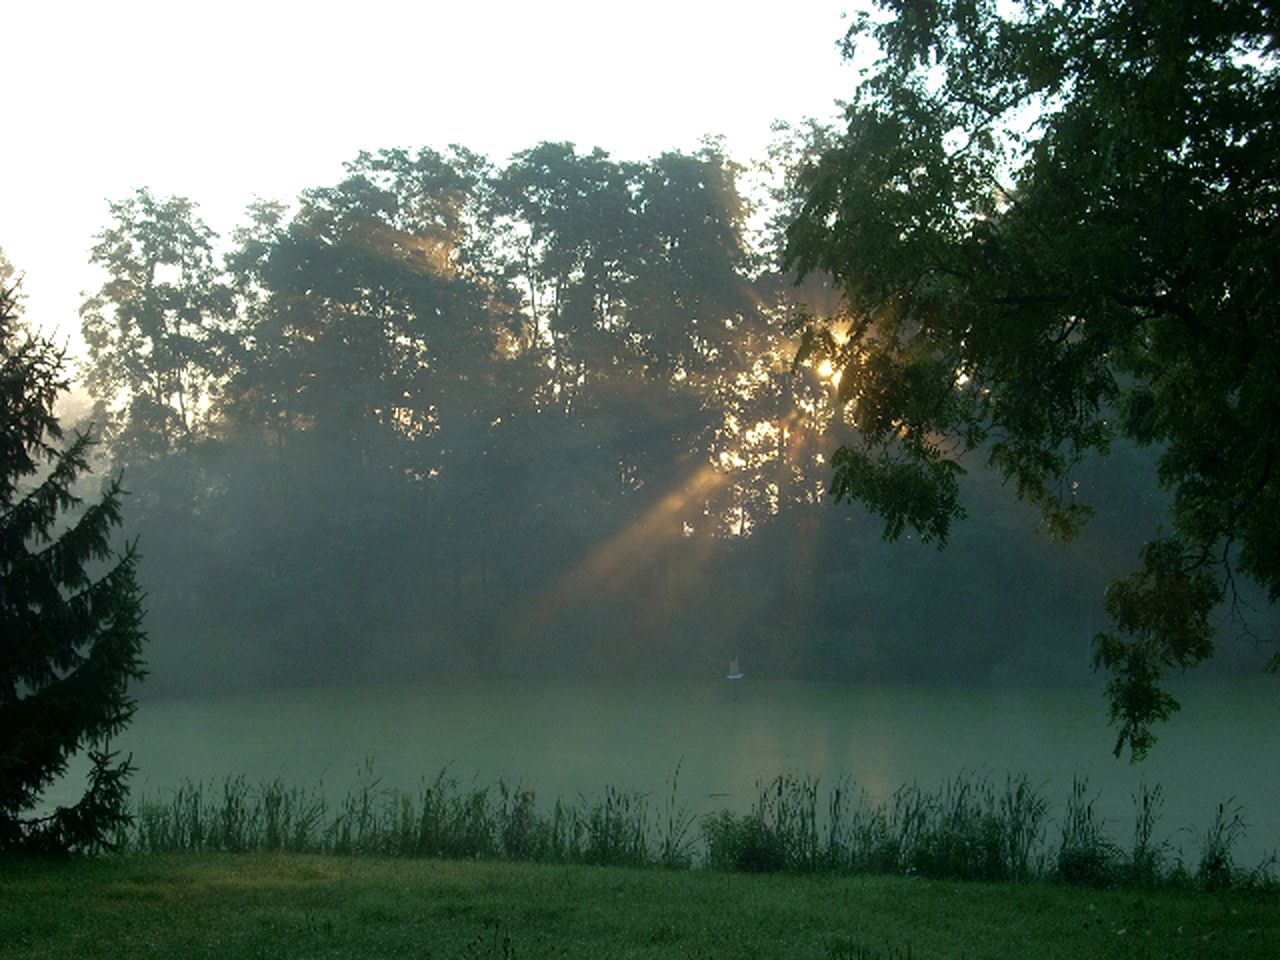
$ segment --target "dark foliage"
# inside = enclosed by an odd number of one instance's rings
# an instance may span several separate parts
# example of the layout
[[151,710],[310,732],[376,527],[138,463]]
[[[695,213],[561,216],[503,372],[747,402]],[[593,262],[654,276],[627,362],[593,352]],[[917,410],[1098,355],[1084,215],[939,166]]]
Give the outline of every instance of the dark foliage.
[[[0,290],[0,849],[22,848],[50,852],[93,849],[107,845],[111,834],[127,820],[125,780],[131,768],[105,745],[127,723],[134,709],[127,684],[144,676],[139,652],[143,643],[141,595],[135,580],[136,553],[131,545],[120,555],[111,546],[111,532],[121,521],[119,479],[110,483],[96,501],[85,506],[73,487],[88,468],[89,436],[77,433],[66,444],[52,406],[63,388],[61,354],[49,343],[20,329],[13,289]],[[46,787],[67,770],[69,758],[85,750],[91,765],[86,790],[79,801],[41,817],[34,812]]]
[[1139,757],[1155,742],[1151,727],[1177,709],[1161,679],[1213,656],[1219,604],[1240,601],[1237,573],[1275,602],[1280,596],[1280,477],[1275,461],[1280,432],[1280,262],[1276,258],[1280,183],[1280,77],[1275,9],[1249,0],[1184,0],[1178,3],[1034,2],[878,0],[884,16],[863,18],[847,37],[848,51],[880,56],[847,111],[846,131],[806,172],[803,206],[788,235],[787,261],[802,273],[830,276],[845,296],[842,311],[807,330],[805,347],[844,369],[840,389],[861,434],[834,459],[836,495],[862,501],[885,518],[891,538],[908,529],[942,543],[961,511],[955,479],[966,454],[987,460],[1062,538],[1076,535],[1091,512],[1073,482],[1078,464],[1123,440],[1152,448],[1153,476],[1169,493],[1168,527],[1149,529],[1139,571],[1115,581],[1105,599],[1112,627],[1097,634],[1095,664],[1107,672],[1117,746]]

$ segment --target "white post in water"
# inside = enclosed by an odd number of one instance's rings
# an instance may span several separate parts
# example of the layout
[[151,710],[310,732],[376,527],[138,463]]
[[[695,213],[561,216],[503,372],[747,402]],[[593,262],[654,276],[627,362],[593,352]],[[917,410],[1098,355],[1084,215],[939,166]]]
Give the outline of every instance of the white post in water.
[[729,669],[727,677],[731,682],[732,698],[735,702],[738,698],[739,682],[744,676],[740,668],[738,658],[732,658],[729,662]]

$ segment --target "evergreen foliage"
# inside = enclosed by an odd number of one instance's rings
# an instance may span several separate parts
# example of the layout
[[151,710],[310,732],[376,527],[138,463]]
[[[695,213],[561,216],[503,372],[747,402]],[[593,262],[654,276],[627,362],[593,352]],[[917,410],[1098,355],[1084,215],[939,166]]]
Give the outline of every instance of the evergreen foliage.
[[[132,544],[119,555],[111,545],[111,531],[122,521],[120,478],[110,481],[98,500],[85,506],[74,485],[87,470],[91,437],[78,432],[63,446],[63,432],[52,408],[64,388],[61,353],[50,343],[21,328],[14,287],[0,290],[0,850],[24,848],[55,853],[109,846],[109,836],[128,819],[125,802],[130,765],[109,750],[109,739],[129,721],[134,708],[127,684],[142,677],[142,596],[134,578],[137,556]],[[86,790],[78,802],[41,817],[37,808],[44,790],[68,769],[69,758],[85,750],[91,763]]]

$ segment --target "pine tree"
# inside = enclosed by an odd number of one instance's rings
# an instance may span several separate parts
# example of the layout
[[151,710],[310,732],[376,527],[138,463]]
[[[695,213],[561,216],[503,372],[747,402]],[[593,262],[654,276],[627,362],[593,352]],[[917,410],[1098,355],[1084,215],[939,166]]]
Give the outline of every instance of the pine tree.
[[[75,433],[66,443],[53,407],[65,387],[62,353],[48,340],[32,335],[20,325],[14,287],[0,287],[0,850],[76,851],[110,847],[113,833],[126,822],[127,777],[133,768],[109,749],[109,740],[128,723],[135,705],[127,686],[142,677],[142,596],[134,575],[138,556],[132,543],[119,554],[112,548],[111,532],[121,521],[121,479],[109,481],[99,498],[87,506],[72,488],[88,470],[89,434]],[[36,809],[44,790],[67,771],[68,761],[83,750],[92,764],[85,792],[78,802],[41,816]]]

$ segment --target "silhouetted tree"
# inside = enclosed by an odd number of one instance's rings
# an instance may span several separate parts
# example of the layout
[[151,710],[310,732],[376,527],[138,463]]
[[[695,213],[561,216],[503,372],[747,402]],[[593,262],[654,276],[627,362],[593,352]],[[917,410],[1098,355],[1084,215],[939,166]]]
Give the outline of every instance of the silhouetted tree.
[[1214,609],[1243,573],[1280,601],[1280,353],[1280,262],[1276,258],[1280,185],[1280,25],[1274,5],[1240,0],[1183,0],[1177,3],[1035,2],[877,0],[887,17],[864,17],[848,36],[848,49],[878,50],[882,57],[848,109],[845,133],[805,175],[806,196],[786,251],[793,267],[834,277],[846,299],[832,326],[814,325],[807,346],[827,351],[843,369],[839,398],[851,404],[862,438],[835,454],[833,492],[882,514],[890,537],[909,529],[943,542],[960,510],[958,478],[966,450],[984,455],[1059,535],[1073,536],[1089,512],[1076,496],[1070,473],[1081,460],[1123,438],[1160,450],[1157,479],[1171,493],[1170,528],[1145,544],[1139,570],[1112,583],[1105,602],[1114,627],[1095,638],[1096,663],[1106,670],[1117,744],[1139,756],[1154,742],[1151,727],[1178,707],[1160,683],[1167,671],[1194,666],[1214,654]]
[[[131,545],[120,555],[111,548],[111,530],[121,522],[119,479],[110,482],[98,500],[71,517],[83,501],[72,489],[86,469],[90,437],[77,433],[64,448],[57,445],[63,435],[52,406],[64,387],[61,354],[47,341],[33,337],[18,325],[13,289],[0,289],[0,849],[73,850],[109,846],[112,830],[124,822],[128,761],[120,762],[105,744],[127,723],[135,708],[127,684],[144,676],[140,653],[143,641],[141,595],[135,580],[136,553]],[[86,791],[76,804],[39,817],[34,811],[46,787],[66,771],[70,757],[86,749],[91,765]]]

